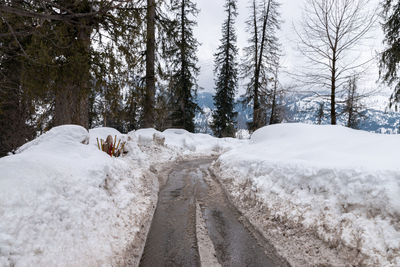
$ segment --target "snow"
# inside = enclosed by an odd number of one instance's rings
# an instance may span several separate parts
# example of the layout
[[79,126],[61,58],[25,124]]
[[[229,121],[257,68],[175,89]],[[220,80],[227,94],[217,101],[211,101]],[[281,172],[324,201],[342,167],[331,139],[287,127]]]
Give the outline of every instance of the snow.
[[359,250],[370,258],[366,265],[400,266],[400,168],[398,163],[397,150],[400,145],[400,136],[395,135],[391,136],[358,131],[339,126],[319,126],[303,124],[282,124],[264,127],[253,134],[248,144],[231,150],[220,157],[214,167],[216,173],[224,183],[234,184],[236,189],[230,193],[239,201],[245,201],[238,188],[244,188],[247,196],[264,204],[273,218],[287,225],[296,225],[312,231],[320,238],[334,247],[342,245]]
[[[179,129],[169,129],[163,132],[152,129],[143,129],[123,135],[113,128],[98,128],[88,131],[80,126],[68,125],[56,127],[17,150],[17,154],[0,158],[0,266],[106,266],[138,264],[157,199],[159,183],[155,173],[164,165],[180,160],[221,155],[212,168],[239,208],[242,202],[249,202],[249,211],[260,206],[267,207],[264,215],[291,229],[298,227],[324,241],[332,248],[345,247],[360,251],[363,259],[360,265],[400,266],[400,167],[398,163],[397,150],[400,145],[400,136],[375,134],[336,126],[319,126],[303,124],[284,124],[265,127],[255,132],[250,139],[241,140],[229,138],[218,139],[205,134],[195,134]],[[118,158],[113,158],[98,150],[96,138],[105,139],[109,134],[125,142],[126,154]],[[246,210],[242,210],[244,215],[249,216]]]
[[142,216],[148,206],[153,204],[151,199],[145,197],[146,188],[143,184],[141,171],[133,172],[127,161],[110,157],[97,149],[95,145],[85,145],[91,136],[83,127],[71,126],[54,127],[52,130],[20,148],[18,154],[0,159],[0,168],[2,172],[0,179],[0,266],[41,266],[102,265],[108,263],[118,263],[122,257],[122,253],[139,230],[132,215],[136,214]]
[[237,130],[237,131],[235,135],[236,138],[241,139],[250,139],[251,135],[249,131],[249,130],[244,129],[241,129]]
[[400,171],[400,166],[396,157],[397,153],[396,147],[400,147],[400,137],[397,135],[388,136],[361,131],[353,130],[347,127],[326,125],[320,126],[301,124],[285,124],[281,125],[266,127],[255,132],[251,138],[252,147],[258,147],[261,145],[269,148],[262,151],[258,150],[248,156],[254,159],[260,156],[267,159],[274,158],[274,161],[297,163],[303,165],[309,165],[323,167],[358,168],[375,170],[390,169],[396,171]]
[[150,142],[153,138],[154,133],[159,137],[165,138],[165,145],[170,148],[177,150],[183,155],[196,155],[200,156],[203,155],[218,154],[222,152],[227,151],[238,145],[241,142],[232,138],[223,138],[219,139],[211,136],[207,134],[202,134],[200,133],[194,134],[182,129],[168,129],[163,132],[160,132],[153,129],[141,129],[133,133],[142,143]]
[[[211,154],[227,150],[233,146],[234,139],[219,140],[210,136],[192,134],[182,130],[169,130],[163,133],[149,128],[123,135],[113,128],[98,128],[88,131],[80,126],[64,125],[53,129],[18,149],[17,154],[0,158],[0,266],[103,266],[126,265],[127,255],[132,254],[130,265],[138,264],[146,235],[157,200],[158,180],[151,171],[153,165],[157,166],[180,159]],[[112,158],[98,149],[96,138],[105,140],[109,134],[127,142],[125,148],[129,152],[121,158]],[[159,141],[165,137],[165,144]],[[135,251],[128,251],[131,246]]]

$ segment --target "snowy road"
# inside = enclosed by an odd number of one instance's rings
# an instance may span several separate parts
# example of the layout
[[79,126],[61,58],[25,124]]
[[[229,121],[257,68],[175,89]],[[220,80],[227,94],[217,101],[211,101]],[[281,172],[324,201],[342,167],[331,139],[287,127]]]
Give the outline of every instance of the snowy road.
[[229,202],[219,184],[213,180],[208,171],[211,159],[198,160],[183,162],[173,168],[169,174],[166,183],[160,190],[158,204],[146,243],[140,266],[287,266],[288,264],[277,256],[274,250],[266,240],[261,237]]

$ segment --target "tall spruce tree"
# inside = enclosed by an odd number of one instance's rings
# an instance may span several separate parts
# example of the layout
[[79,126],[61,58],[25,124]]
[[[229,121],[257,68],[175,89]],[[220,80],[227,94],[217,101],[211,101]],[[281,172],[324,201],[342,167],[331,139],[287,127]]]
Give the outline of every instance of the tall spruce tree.
[[171,67],[169,88],[170,90],[169,105],[171,112],[169,116],[170,126],[172,127],[185,129],[191,132],[195,131],[194,119],[196,110],[198,107],[195,101],[197,94],[197,77],[199,70],[197,63],[198,60],[196,54],[197,48],[199,44],[195,38],[193,32],[193,27],[197,24],[193,18],[199,13],[195,3],[191,0],[171,0],[171,11],[174,17],[171,25],[170,32],[171,42],[167,54],[170,59],[170,67]]
[[384,9],[383,14],[384,19],[383,28],[385,35],[384,42],[387,46],[382,54],[380,62],[380,72],[382,79],[390,85],[394,85],[394,91],[391,96],[390,101],[390,106],[394,106],[397,111],[400,100],[400,78],[398,74],[400,59],[400,37],[399,33],[400,29],[400,1],[392,0],[384,0],[383,5]]
[[[29,27],[20,32],[10,21],[6,21],[10,26],[9,32],[20,44],[22,37],[30,37],[30,42],[24,50],[25,61],[22,67],[21,79],[22,85],[35,94],[51,96],[45,99],[44,105],[52,108],[53,125],[73,123],[88,127],[89,121],[89,97],[93,88],[103,89],[107,87],[114,88],[116,84],[120,90],[129,86],[129,70],[135,68],[138,58],[142,57],[138,52],[137,37],[140,32],[142,16],[141,1],[97,0],[98,1],[50,0],[44,4],[39,1],[14,1],[0,3],[0,11],[3,21],[8,18],[4,15],[11,14],[30,19]],[[11,2],[16,4],[10,7]]]
[[243,65],[243,74],[249,81],[247,85],[247,90],[245,100],[246,103],[253,102],[253,120],[249,126],[250,130],[254,131],[262,126],[266,125],[266,101],[268,82],[268,75],[273,76],[273,68],[276,64],[278,50],[278,40],[276,36],[276,32],[279,28],[279,14],[278,9],[280,5],[276,0],[251,0],[251,15],[247,22],[247,29],[251,36],[249,40],[250,45],[245,48],[245,59]]
[[235,118],[237,114],[234,110],[235,95],[238,84],[238,70],[236,58],[238,51],[236,44],[237,38],[234,26],[237,15],[237,0],[226,0],[225,6],[225,10],[227,17],[222,27],[222,34],[221,43],[215,56],[216,91],[216,95],[214,97],[214,102],[216,109],[213,114],[213,122],[211,126],[215,136],[220,137],[233,137],[235,133]]
[[[24,79],[24,84],[33,91],[40,93],[44,90],[48,90],[52,92],[53,96],[53,125],[72,124],[78,124],[88,128],[89,118],[89,98],[90,90],[91,40],[91,34],[94,29],[92,22],[95,18],[89,15],[85,16],[83,15],[91,13],[93,8],[87,0],[78,2],[71,0],[64,0],[59,2],[49,1],[44,11],[39,4],[33,8],[37,12],[37,16],[48,14],[51,19],[45,19],[39,23],[37,30],[32,35],[31,42],[27,50],[27,54],[31,60],[27,61],[25,68]],[[61,9],[59,13],[49,11],[57,5]]]

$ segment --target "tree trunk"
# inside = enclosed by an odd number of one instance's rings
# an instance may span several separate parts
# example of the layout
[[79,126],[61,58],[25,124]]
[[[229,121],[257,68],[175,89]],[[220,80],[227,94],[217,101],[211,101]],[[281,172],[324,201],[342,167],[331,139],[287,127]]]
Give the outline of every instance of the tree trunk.
[[72,124],[73,104],[73,95],[71,88],[67,88],[66,86],[63,88],[59,87],[56,92],[55,99],[55,106],[54,125],[56,126],[68,124]]
[[[336,125],[337,124],[336,115],[336,98],[335,100],[336,94],[336,60],[334,59],[332,63],[331,84],[331,123],[332,125]],[[332,58],[335,58],[335,54],[334,52],[334,57]]]
[[89,105],[88,106],[89,99],[88,94],[85,89],[83,91],[79,85],[75,85],[70,83],[61,88],[57,90],[55,98],[55,109],[54,124],[55,126],[69,124],[73,124],[80,125],[88,129],[89,125],[88,113]]
[[[258,56],[259,57],[256,61],[255,85],[254,92],[254,97],[253,120],[253,130],[256,130],[261,127],[265,124],[265,118],[262,118],[265,114],[262,113],[262,108],[259,101],[259,81],[261,72],[263,53],[264,55],[265,38],[266,32],[267,22],[269,18],[270,6],[270,2],[271,0],[268,1],[267,9],[264,15],[261,41],[260,50]],[[257,31],[256,34],[257,36]]]
[[144,108],[144,127],[149,128],[154,127],[154,115],[155,91],[155,19],[156,7],[155,0],[147,0],[147,25],[146,48],[146,90]]
[[186,105],[188,98],[188,94],[190,94],[190,88],[187,86],[185,74],[186,65],[186,61],[185,40],[186,36],[185,35],[185,0],[182,0],[181,3],[181,47],[180,46],[181,52],[181,72],[182,94],[182,99],[180,104],[181,106],[181,110],[183,118],[181,128],[188,130],[189,130],[187,126]]
[[255,0],[253,0],[253,9],[254,25],[255,45],[254,72],[255,70],[254,76],[254,80],[253,103],[253,123],[251,127],[252,132],[253,131],[257,129],[258,115],[259,109],[258,90],[258,37],[258,31],[257,20],[256,5]]
[[277,81],[275,80],[274,88],[272,96],[273,99],[272,100],[271,111],[271,115],[269,124],[271,125],[277,123],[276,114],[276,103],[277,85]]
[[81,52],[82,56],[82,65],[78,68],[81,73],[77,73],[76,77],[66,77],[66,74],[61,71],[60,78],[60,86],[57,88],[55,98],[55,111],[54,122],[55,126],[67,124],[73,124],[80,125],[86,128],[89,128],[89,103],[90,81],[90,69],[89,62],[90,46],[91,42],[90,38],[91,30],[83,20],[78,28],[77,41],[79,44],[78,49],[81,51],[71,51],[71,53]]

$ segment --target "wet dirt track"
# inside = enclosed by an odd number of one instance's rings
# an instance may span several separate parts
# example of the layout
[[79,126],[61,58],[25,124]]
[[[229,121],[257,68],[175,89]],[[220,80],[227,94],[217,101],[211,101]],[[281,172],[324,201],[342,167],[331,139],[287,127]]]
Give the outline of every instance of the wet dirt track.
[[166,183],[160,190],[158,203],[147,239],[140,266],[208,266],[202,260],[199,250],[198,236],[196,236],[196,229],[200,223],[196,221],[196,206],[200,209],[200,213],[205,222],[206,231],[213,245],[213,255],[221,266],[287,266],[289,265],[278,257],[270,245],[238,212],[228,201],[219,184],[214,181],[209,173],[208,168],[213,159],[203,159],[179,163],[170,173]]

